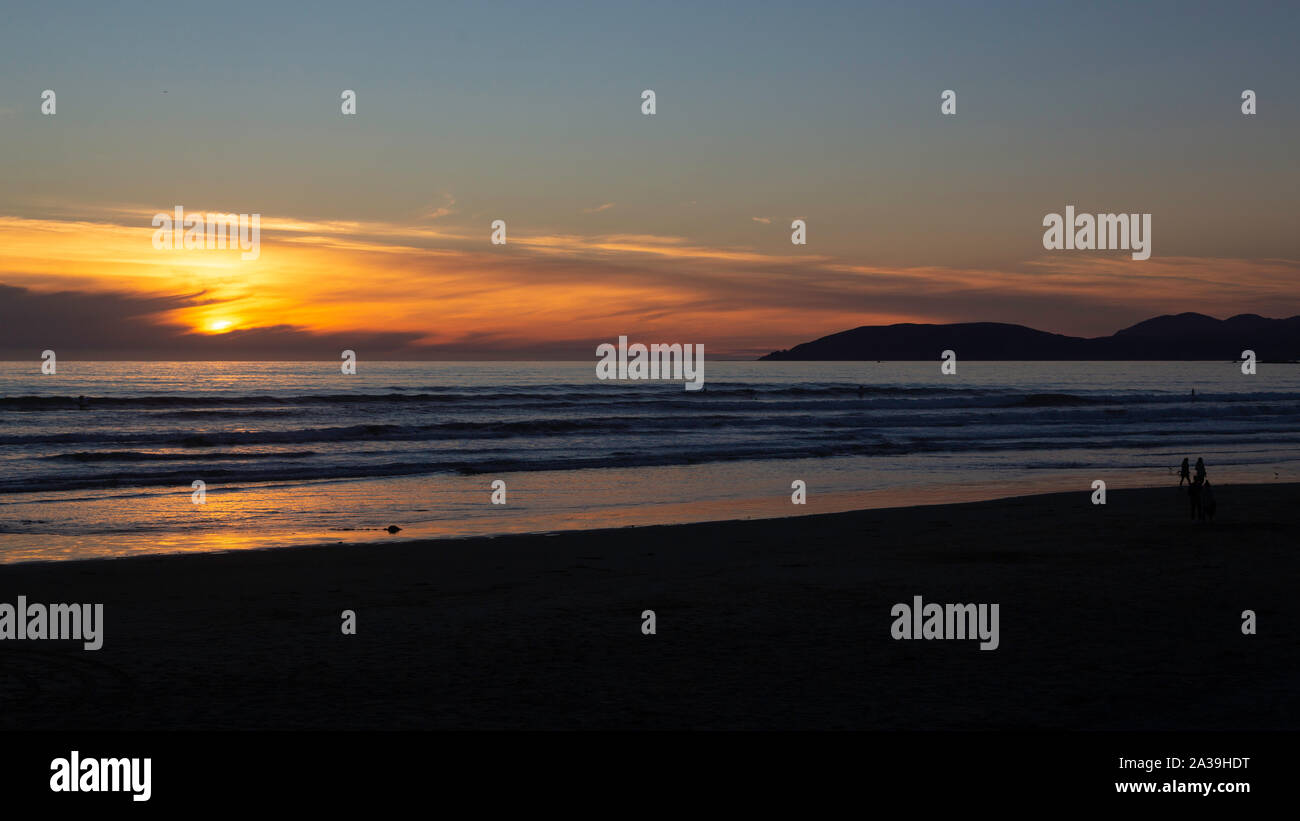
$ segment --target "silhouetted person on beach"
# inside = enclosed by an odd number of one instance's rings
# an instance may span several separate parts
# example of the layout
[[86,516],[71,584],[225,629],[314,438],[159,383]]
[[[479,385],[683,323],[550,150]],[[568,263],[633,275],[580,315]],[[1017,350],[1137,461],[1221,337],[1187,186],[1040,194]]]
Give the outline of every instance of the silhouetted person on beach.
[[1202,519],[1208,519],[1212,524],[1216,509],[1216,504],[1210,483],[1206,480],[1201,490],[1201,494],[1200,503],[1202,515]]
[[1206,477],[1206,469],[1204,463],[1203,458],[1198,457],[1195,467],[1195,480],[1198,484],[1204,481]]
[[1183,487],[1183,481],[1186,480],[1188,484],[1191,484],[1191,476],[1189,459],[1185,457],[1182,461],[1180,471],[1180,480],[1179,487]]

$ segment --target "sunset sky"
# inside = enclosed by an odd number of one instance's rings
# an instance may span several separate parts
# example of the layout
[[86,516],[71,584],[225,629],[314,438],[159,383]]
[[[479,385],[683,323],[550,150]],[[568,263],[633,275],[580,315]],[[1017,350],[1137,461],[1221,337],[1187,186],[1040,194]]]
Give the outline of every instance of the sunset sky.
[[[136,3],[5,8],[0,28],[0,359],[35,359],[45,347],[79,358],[334,358],[346,347],[367,358],[592,358],[596,344],[618,338],[704,344],[710,355],[751,357],[863,323],[1001,321],[1078,335],[1104,335],[1157,313],[1300,315],[1297,10],[1284,4],[1108,3],[1068,10],[1055,3],[824,3],[808,9],[787,3],[324,3],[300,8],[227,2],[200,14],[183,7]],[[1151,212],[1153,257],[1136,262],[1123,252],[1044,252],[1042,218],[1069,205],[1081,212]],[[155,250],[151,217],[180,205],[190,212],[260,213],[260,258],[242,262],[237,251]],[[808,245],[790,244],[790,222],[807,220]],[[957,116],[939,114],[942,90],[957,91]],[[507,221],[508,245],[490,244],[491,221]],[[340,114],[341,90],[357,91],[357,115]],[[1258,115],[1241,115],[1240,93],[1258,93]],[[657,92],[657,114],[641,115],[641,90]],[[41,115],[42,90],[57,92],[57,114]]]

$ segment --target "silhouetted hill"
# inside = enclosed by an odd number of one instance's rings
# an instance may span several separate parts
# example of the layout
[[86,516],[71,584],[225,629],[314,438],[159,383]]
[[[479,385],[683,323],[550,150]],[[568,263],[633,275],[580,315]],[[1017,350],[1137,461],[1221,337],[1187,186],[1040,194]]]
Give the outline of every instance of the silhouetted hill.
[[1274,320],[1247,313],[1222,320],[1194,312],[1152,318],[1105,337],[1089,339],[1045,332],[1018,325],[999,323],[965,323],[938,325],[908,323],[885,326],[865,326],[834,334],[761,357],[765,361],[922,360],[938,359],[944,350],[952,349],[964,360],[1237,360],[1245,349],[1254,350],[1259,361],[1300,360],[1300,316]]

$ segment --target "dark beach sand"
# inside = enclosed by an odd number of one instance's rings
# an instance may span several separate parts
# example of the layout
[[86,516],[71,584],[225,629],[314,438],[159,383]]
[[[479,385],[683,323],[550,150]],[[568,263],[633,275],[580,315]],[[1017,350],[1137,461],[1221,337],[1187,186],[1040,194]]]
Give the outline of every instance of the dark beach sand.
[[[1217,487],[1220,515],[1216,525],[1193,525],[1176,489],[1111,491],[1106,507],[1090,505],[1088,491],[979,503],[780,519],[528,536],[0,566],[0,601],[104,602],[107,640],[102,651],[86,652],[73,642],[0,642],[0,726],[6,729],[395,728],[1300,729],[1299,484]],[[890,608],[919,594],[928,602],[999,602],[1001,648],[985,653],[972,641],[893,641]],[[359,634],[345,637],[338,628],[342,609],[357,610]],[[1249,607],[1258,613],[1258,636],[1242,635],[1240,613]],[[642,610],[657,611],[658,635],[641,635]]]

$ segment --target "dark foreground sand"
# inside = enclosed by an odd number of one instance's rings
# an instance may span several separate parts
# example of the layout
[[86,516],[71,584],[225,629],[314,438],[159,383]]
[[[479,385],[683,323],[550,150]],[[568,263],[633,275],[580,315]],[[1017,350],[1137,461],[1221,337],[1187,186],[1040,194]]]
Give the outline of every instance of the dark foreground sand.
[[[1217,487],[1221,515],[1214,526],[1189,523],[1184,498],[1174,489],[1111,492],[1106,507],[1092,506],[1088,491],[990,502],[785,519],[375,546],[344,546],[0,567],[0,601],[104,602],[107,637],[102,651],[85,652],[78,643],[0,641],[0,729],[303,728],[637,728],[1300,729],[1300,589],[1300,485]],[[890,608],[916,595],[933,602],[999,602],[1001,647],[989,653],[970,641],[894,641]],[[340,634],[340,611],[357,611],[359,635]],[[656,610],[658,635],[642,636],[640,613]],[[1241,634],[1244,609],[1258,613],[1258,636]]]

